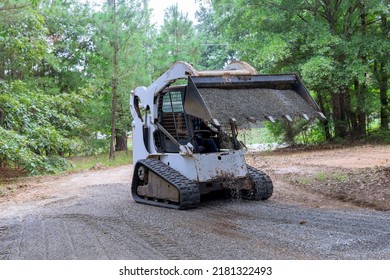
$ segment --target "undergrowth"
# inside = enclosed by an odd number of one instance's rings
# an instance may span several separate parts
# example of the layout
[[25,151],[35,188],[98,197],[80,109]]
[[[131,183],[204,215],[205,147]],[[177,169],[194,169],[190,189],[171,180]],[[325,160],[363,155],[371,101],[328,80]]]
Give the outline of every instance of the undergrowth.
[[66,171],[88,170],[95,167],[114,167],[133,163],[132,162],[132,152],[128,151],[127,153],[123,151],[124,152],[116,152],[115,160],[110,160],[108,154],[106,153],[98,155],[87,156],[73,157],[68,159],[71,163],[71,165]]

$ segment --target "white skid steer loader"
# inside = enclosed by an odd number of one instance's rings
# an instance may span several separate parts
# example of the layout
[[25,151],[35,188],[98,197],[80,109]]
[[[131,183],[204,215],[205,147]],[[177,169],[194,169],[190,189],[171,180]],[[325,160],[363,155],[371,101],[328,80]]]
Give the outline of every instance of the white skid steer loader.
[[[198,71],[186,62],[176,62],[171,68],[148,87],[137,87],[131,94],[130,107],[133,118],[133,151],[134,169],[132,185],[132,196],[136,202],[169,208],[184,209],[197,207],[204,195],[221,191],[232,193],[246,199],[255,200],[265,200],[272,196],[273,184],[268,175],[246,164],[244,154],[244,145],[237,139],[238,127],[246,123],[267,120],[273,121],[278,118],[284,118],[290,121],[299,116],[309,120],[323,115],[298,76],[294,74],[278,75],[258,75],[255,69],[245,62],[232,62],[224,70],[206,71]],[[171,85],[180,81],[182,85]]]

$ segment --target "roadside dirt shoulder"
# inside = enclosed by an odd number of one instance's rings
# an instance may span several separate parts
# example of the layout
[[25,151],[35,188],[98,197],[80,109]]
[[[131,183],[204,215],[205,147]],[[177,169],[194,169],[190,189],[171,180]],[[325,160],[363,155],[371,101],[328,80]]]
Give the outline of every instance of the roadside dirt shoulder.
[[120,167],[110,168],[104,168],[94,169],[67,174],[63,174],[54,176],[40,176],[23,178],[4,186],[8,193],[0,197],[0,203],[10,202],[17,203],[38,200],[44,200],[52,198],[61,197],[65,195],[70,196],[80,194],[83,188],[93,185],[114,184],[130,183],[132,176],[132,165],[125,165]]
[[354,208],[358,207],[371,208],[378,210],[390,210],[390,145],[384,145],[380,146],[367,145],[353,147],[307,151],[297,150],[288,150],[275,152],[270,154],[264,153],[253,153],[247,156],[248,163],[267,172],[274,181],[275,185],[274,199],[287,203],[319,208]]

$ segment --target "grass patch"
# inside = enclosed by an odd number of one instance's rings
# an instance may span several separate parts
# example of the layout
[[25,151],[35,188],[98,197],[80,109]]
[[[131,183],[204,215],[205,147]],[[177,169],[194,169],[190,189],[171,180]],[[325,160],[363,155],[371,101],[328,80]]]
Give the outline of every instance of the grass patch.
[[344,173],[338,172],[333,172],[329,173],[327,172],[321,171],[312,175],[308,175],[306,176],[302,175],[297,177],[295,175],[294,178],[290,179],[290,183],[296,184],[302,186],[306,186],[317,185],[317,184],[329,186],[333,184],[344,183],[349,181],[350,179],[348,175]]
[[319,181],[326,181],[328,179],[328,175],[324,172],[320,172],[315,175],[315,179]]
[[350,179],[349,178],[348,175],[340,173],[334,173],[333,175],[332,173],[332,178],[336,181],[341,183],[346,182]]
[[71,162],[71,166],[66,171],[89,170],[95,166],[108,167],[113,167],[120,166],[132,163],[132,151],[128,151],[127,155],[125,151],[121,152],[116,152],[115,155],[116,155],[115,160],[109,160],[109,154],[107,153],[102,154],[98,155],[88,156],[84,156],[69,158],[67,159]]

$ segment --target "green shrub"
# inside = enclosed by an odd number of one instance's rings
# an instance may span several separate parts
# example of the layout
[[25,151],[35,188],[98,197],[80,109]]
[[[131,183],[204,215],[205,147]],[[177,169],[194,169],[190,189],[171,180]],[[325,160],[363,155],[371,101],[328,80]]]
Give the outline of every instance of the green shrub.
[[270,122],[266,122],[265,126],[275,138],[280,142],[292,144],[304,144],[306,145],[311,144],[320,143],[325,141],[325,135],[323,130],[318,122],[307,121],[303,119],[299,119],[291,122],[284,120],[279,120],[274,123]]
[[21,81],[6,82],[0,81],[0,110],[1,114],[0,133],[0,158],[1,162],[14,165],[19,166],[33,174],[45,172],[52,173],[63,169],[67,166],[67,162],[63,157],[66,153],[71,153],[74,148],[80,145],[77,138],[73,135],[82,130],[84,125],[81,122],[75,115],[75,107],[83,103],[83,97],[76,94],[68,94],[48,95],[37,89],[30,87]]

